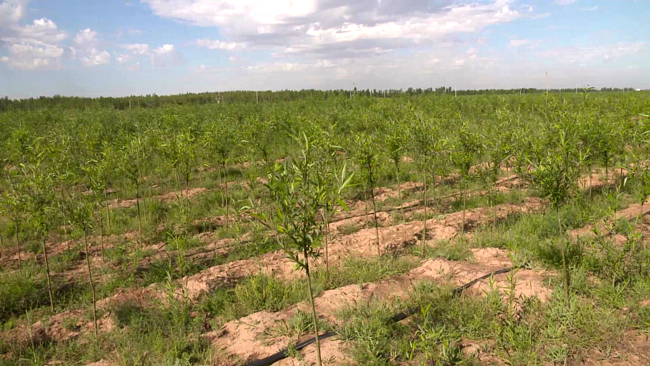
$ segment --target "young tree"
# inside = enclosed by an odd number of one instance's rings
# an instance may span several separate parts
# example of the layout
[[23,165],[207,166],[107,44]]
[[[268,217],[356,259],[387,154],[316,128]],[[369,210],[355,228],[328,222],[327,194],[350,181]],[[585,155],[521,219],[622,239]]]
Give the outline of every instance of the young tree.
[[[276,164],[269,174],[268,187],[272,198],[276,205],[274,215],[269,219],[265,213],[258,213],[254,214],[264,225],[274,230],[283,237],[282,248],[287,254],[306,274],[318,353],[318,364],[322,365],[318,329],[318,323],[311,280],[310,258],[316,258],[319,254],[318,248],[321,244],[323,233],[323,223],[320,219],[321,211],[326,204],[327,188],[316,170],[318,166],[314,154],[313,147],[307,137],[302,135],[302,155],[296,159],[287,160],[282,164]],[[337,190],[342,191],[351,179],[347,179]]]
[[[101,200],[101,189],[104,187],[95,179],[90,175],[97,175],[93,168],[89,166],[83,168],[86,174],[85,179],[90,189],[91,194],[76,194],[72,196],[68,206],[70,223],[81,231],[83,236],[84,246],[88,275],[88,279],[92,294],[94,331],[96,337],[98,331],[96,301],[96,295],[90,258],[91,257],[90,248],[88,244],[88,235],[92,232],[94,219],[93,214],[99,206],[98,204]],[[94,164],[94,162],[90,162],[89,165]],[[103,247],[102,249],[102,257],[103,255]]]
[[[191,174],[194,168],[196,159],[196,148],[195,139],[192,133],[188,131],[176,134],[170,134],[159,147],[173,169],[175,173],[178,188],[181,192],[181,196],[183,196],[183,190],[187,191]],[[187,204],[186,208],[189,213],[190,207],[189,196],[183,197]]]
[[21,249],[19,237],[21,223],[27,207],[25,187],[25,183],[23,178],[17,169],[12,169],[7,172],[8,179],[7,180],[9,186],[4,190],[0,196],[0,202],[2,211],[13,223],[16,253],[18,261],[18,266],[22,268]]
[[422,173],[424,190],[424,199],[423,197],[424,211],[422,241],[423,248],[427,243],[427,235],[428,197],[429,186],[428,183],[430,177],[430,173],[435,172],[435,167],[440,163],[436,161],[442,149],[447,142],[440,138],[439,132],[432,122],[417,116],[410,126],[410,134],[411,146],[417,157],[417,162],[418,170]]
[[358,134],[354,136],[355,150],[356,159],[361,169],[363,186],[366,193],[366,199],[368,193],[370,193],[373,210],[373,214],[376,237],[376,241],[378,257],[381,256],[381,245],[379,233],[379,228],[377,216],[377,210],[374,190],[377,179],[378,152],[374,136],[363,133],[365,134]]
[[10,217],[13,224],[15,243],[19,267],[22,267],[21,251],[19,238],[20,234],[20,230],[27,202],[25,189],[27,184],[23,175],[24,171],[21,167],[35,156],[34,146],[34,139],[29,129],[21,125],[12,130],[4,144],[3,159],[3,165],[9,187],[2,192],[3,211]]
[[341,147],[334,143],[334,137],[331,132],[322,130],[316,133],[311,144],[314,148],[316,156],[317,166],[316,173],[320,182],[325,185],[325,190],[326,194],[323,207],[321,213],[324,224],[324,231],[323,238],[325,253],[326,272],[329,276],[329,237],[330,231],[329,227],[331,219],[337,212],[339,208],[347,209],[347,205],[344,203],[340,187],[344,187],[348,185],[354,174],[348,174],[347,166],[344,162],[339,174],[337,164],[337,155],[341,151]]
[[451,157],[452,161],[459,171],[461,180],[463,207],[462,224],[462,233],[464,236],[466,221],[466,197],[467,183],[469,179],[472,166],[476,158],[480,156],[483,150],[482,140],[479,134],[470,130],[464,122],[457,132],[456,139],[453,144]]
[[[547,145],[543,152],[536,160],[531,162],[534,168],[533,175],[533,182],[548,199],[556,210],[559,231],[563,232],[562,220],[559,208],[563,204],[575,196],[578,190],[578,179],[580,175],[580,158],[587,155],[581,153],[577,144],[577,135],[565,126],[558,125],[553,127],[550,131],[552,142]],[[565,250],[563,246],[561,255],[565,274],[565,293],[567,305],[569,301],[569,294],[570,276],[565,257]]]
[[141,169],[144,164],[146,164],[146,159],[144,151],[143,141],[140,136],[135,136],[126,141],[121,151],[120,169],[124,174],[132,185],[136,188],[136,203],[138,219],[139,243],[142,248],[143,244],[142,219],[142,214],[140,205],[141,191],[141,183],[142,179],[141,174]]
[[43,155],[39,155],[39,159],[34,163],[24,165],[23,170],[26,177],[28,186],[27,190],[28,194],[28,208],[32,225],[36,230],[38,236],[41,240],[46,272],[51,311],[54,311],[54,305],[48,255],[46,242],[55,220],[57,208],[56,206],[55,185],[52,173],[44,169],[41,163]]
[[225,187],[225,194],[224,201],[226,208],[226,230],[229,230],[229,222],[230,200],[228,176],[228,165],[239,140],[239,135],[233,125],[221,121],[211,123],[205,136],[204,146],[212,155],[211,157],[215,162],[219,170],[220,179]]
[[385,134],[385,145],[386,151],[395,168],[396,179],[398,186],[398,198],[402,200],[401,183],[401,177],[400,164],[406,150],[408,136],[402,125],[400,123],[393,120],[390,124],[390,133]]

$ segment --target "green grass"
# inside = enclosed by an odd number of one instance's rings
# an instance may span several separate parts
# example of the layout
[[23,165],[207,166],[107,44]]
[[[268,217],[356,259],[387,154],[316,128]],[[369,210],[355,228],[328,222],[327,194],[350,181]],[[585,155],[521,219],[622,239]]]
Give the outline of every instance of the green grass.
[[[352,345],[348,354],[359,364],[431,363],[450,364],[481,364],[481,360],[462,352],[461,346],[466,339],[481,342],[487,354],[513,364],[543,364],[553,362],[580,362],[595,346],[603,349],[621,347],[617,339],[629,328],[650,332],[650,309],[639,306],[639,301],[650,298],[649,266],[650,254],[638,239],[619,247],[602,238],[572,241],[563,231],[581,227],[611,214],[613,202],[605,193],[593,192],[591,198],[585,193],[559,211],[563,224],[562,232],[557,226],[557,214],[553,209],[537,214],[513,215],[499,222],[476,229],[470,238],[433,242],[423,250],[419,245],[405,250],[406,256],[348,260],[332,268],[327,276],[322,269],[312,274],[316,293],[346,285],[377,281],[410,270],[424,258],[443,258],[453,261],[472,261],[471,247],[495,247],[509,250],[516,264],[557,271],[550,282],[554,292],[548,303],[516,300],[518,310],[498,296],[451,298],[448,285],[420,283],[410,299],[388,303],[377,301],[347,309],[338,315],[345,325],[339,328],[323,323],[321,329],[333,328]],[[12,359],[0,359],[2,365],[35,365],[58,359],[65,364],[82,364],[106,358],[120,365],[145,364],[185,365],[210,364],[220,357],[201,334],[218,329],[223,323],[260,311],[278,311],[307,300],[307,289],[304,281],[281,281],[273,277],[258,274],[216,289],[193,304],[181,302],[144,308],[132,303],[123,304],[111,310],[118,329],[94,339],[89,335],[70,342],[58,343],[44,340],[35,344],[13,344],[5,340],[0,341],[0,353],[12,352]],[[195,219],[226,214],[221,192],[207,192],[191,204],[189,212],[176,202],[162,203],[149,199],[144,210],[145,244],[162,242],[175,255],[154,260],[146,267],[140,264],[153,253],[139,250],[136,242],[123,240],[106,250],[107,266],[96,271],[106,278],[97,284],[98,298],[108,297],[119,289],[168,282],[200,271],[211,266],[254,257],[280,249],[279,244],[246,220],[238,222],[229,230],[219,226],[203,228],[188,226]],[[0,323],[5,330],[50,317],[43,266],[33,261],[26,261],[24,271],[0,273]],[[91,298],[85,274],[72,282],[55,277],[56,311],[83,309],[85,321],[89,319]],[[203,247],[194,234],[216,230],[216,237],[235,237],[250,232],[251,240],[217,256],[207,256],[203,261],[185,261],[183,255]],[[505,203],[521,204],[525,191],[514,190],[509,193],[467,197],[467,209]],[[298,313],[283,326],[270,330],[268,336],[283,334],[293,338],[309,332],[313,320],[304,313]],[[112,210],[110,234],[137,230],[137,214],[134,208]],[[261,186],[251,191],[240,186],[231,190],[233,206],[245,206],[247,197],[260,198],[263,206],[269,204]],[[79,251],[74,249],[51,258],[52,271],[60,272],[80,263]],[[392,324],[386,321],[395,312],[416,304],[424,310],[401,324]],[[431,216],[462,210],[461,200],[433,204]],[[562,250],[568,265],[571,298],[568,305],[565,298]],[[379,205],[385,208],[420,197],[422,192],[412,192],[399,199],[390,199]],[[629,205],[638,186],[630,184],[619,199],[619,208]],[[40,254],[40,244],[26,235],[24,248]],[[632,236],[629,224],[622,221],[616,225],[616,232]],[[215,177],[205,173],[201,178],[204,185],[216,187]],[[438,188],[439,195],[457,190],[452,183]],[[77,318],[64,321],[64,329],[76,330]],[[361,227],[350,226],[339,229],[345,235],[355,233]],[[243,171],[230,169],[231,179],[241,178]],[[387,170],[382,184],[393,178]],[[470,188],[480,189],[480,183],[473,183]]]

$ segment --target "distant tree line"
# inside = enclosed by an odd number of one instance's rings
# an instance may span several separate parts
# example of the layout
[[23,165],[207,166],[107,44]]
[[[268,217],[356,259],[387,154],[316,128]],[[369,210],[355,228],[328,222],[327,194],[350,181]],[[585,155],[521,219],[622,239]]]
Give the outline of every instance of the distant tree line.
[[[120,97],[101,97],[97,98],[60,96],[19,99],[10,99],[6,97],[0,99],[0,111],[43,109],[58,107],[66,109],[83,109],[99,107],[109,107],[120,110],[135,108],[153,108],[165,105],[195,105],[221,103],[259,103],[273,101],[290,101],[308,99],[316,99],[321,100],[330,98],[351,97],[367,97],[384,98],[428,94],[442,94],[453,93],[457,95],[508,94],[524,94],[545,93],[545,89],[528,88],[512,89],[495,89],[455,90],[451,87],[442,87],[434,88],[417,88],[380,90],[376,89],[359,89],[317,90],[313,89],[270,91],[239,91],[190,93],[161,96],[154,94]],[[603,92],[632,92],[635,88],[603,88],[599,89],[589,88],[566,88],[564,89],[549,89],[548,93]]]

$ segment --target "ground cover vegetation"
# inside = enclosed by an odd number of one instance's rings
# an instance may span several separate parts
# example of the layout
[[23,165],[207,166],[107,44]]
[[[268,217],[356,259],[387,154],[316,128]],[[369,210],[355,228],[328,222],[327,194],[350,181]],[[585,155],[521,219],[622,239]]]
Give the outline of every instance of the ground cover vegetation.
[[[227,93],[181,97],[108,98],[96,100],[56,98],[21,102],[3,101],[0,125],[0,365],[240,365],[289,349],[281,364],[414,364],[650,364],[650,201],[650,94],[620,92],[455,94],[445,90],[403,92],[331,92]],[[480,280],[461,293],[452,289],[505,267],[513,270]],[[421,310],[396,322],[395,313],[416,307]],[[298,350],[292,346],[313,336],[316,342]]]

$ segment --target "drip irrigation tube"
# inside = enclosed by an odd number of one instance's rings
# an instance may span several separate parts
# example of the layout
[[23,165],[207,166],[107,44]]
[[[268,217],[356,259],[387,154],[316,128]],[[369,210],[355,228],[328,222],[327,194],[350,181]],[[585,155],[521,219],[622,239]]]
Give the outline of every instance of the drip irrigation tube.
[[[452,290],[452,296],[457,296],[478,282],[496,275],[506,273],[512,271],[515,267],[508,267],[486,274]],[[244,366],[269,366],[276,362],[289,357],[289,351],[285,348],[274,354],[259,360],[251,361]],[[398,322],[416,313],[420,310],[420,306],[414,306],[394,315],[390,319],[391,322]],[[316,342],[315,336],[305,341],[295,344],[292,348],[298,351]],[[320,340],[327,339],[337,334],[331,330],[318,336]]]

